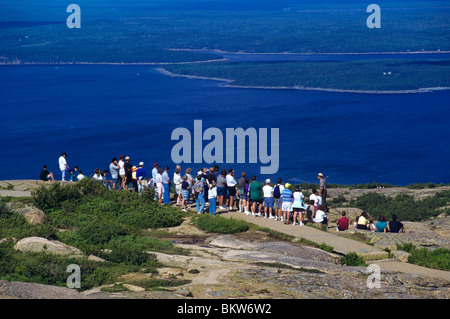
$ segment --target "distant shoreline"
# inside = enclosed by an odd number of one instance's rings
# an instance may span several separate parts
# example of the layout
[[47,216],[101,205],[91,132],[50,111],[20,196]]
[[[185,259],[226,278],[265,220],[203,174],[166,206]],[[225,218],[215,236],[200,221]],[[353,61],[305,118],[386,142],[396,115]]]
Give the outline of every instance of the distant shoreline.
[[220,59],[202,60],[197,61],[175,62],[22,62],[24,61],[16,62],[0,62],[0,66],[5,66],[9,65],[13,66],[36,65],[121,65],[128,66],[133,65],[140,66],[138,65],[147,66],[169,65],[184,64],[188,64],[207,63],[229,61],[225,58]]
[[391,52],[387,51],[377,52],[327,52],[323,53],[319,52],[306,52],[301,53],[289,52],[284,52],[280,53],[274,52],[270,53],[266,52],[235,52],[225,51],[217,49],[208,50],[202,49],[167,49],[165,50],[176,51],[199,52],[212,52],[220,54],[225,54],[248,55],[374,55],[378,54],[382,55],[401,54],[446,54],[450,53],[450,51],[419,51],[401,52],[403,51],[395,52],[396,51]]
[[209,77],[198,76],[192,75],[186,75],[173,73],[163,68],[157,68],[156,70],[162,74],[173,77],[183,77],[191,79],[211,80],[225,82],[230,83],[222,87],[232,88],[253,89],[281,90],[291,90],[314,91],[323,91],[328,92],[349,93],[372,94],[400,94],[423,93],[437,91],[450,90],[450,87],[440,87],[422,88],[411,90],[394,90],[390,91],[382,90],[378,91],[374,90],[351,90],[339,89],[325,88],[313,87],[291,86],[293,87],[285,86],[254,86],[232,85],[233,80],[221,78]]

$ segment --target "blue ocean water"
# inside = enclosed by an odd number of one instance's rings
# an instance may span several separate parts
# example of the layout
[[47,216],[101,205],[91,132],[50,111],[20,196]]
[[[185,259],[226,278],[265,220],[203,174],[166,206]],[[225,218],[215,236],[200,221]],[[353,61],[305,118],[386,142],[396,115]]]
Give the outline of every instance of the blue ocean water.
[[[203,130],[215,126],[225,132],[225,128],[280,128],[279,172],[269,177],[273,179],[280,177],[292,183],[316,181],[318,171],[329,176],[329,183],[348,184],[378,182],[404,185],[416,182],[450,183],[449,157],[450,123],[450,91],[412,94],[364,94],[309,91],[225,88],[222,82],[166,76],[158,72],[154,66],[96,65],[25,65],[19,66],[0,66],[0,111],[2,115],[0,130],[0,179],[37,179],[44,163],[59,177],[58,157],[66,151],[69,167],[79,166],[88,176],[97,168],[106,169],[112,158],[122,154],[130,156],[133,164],[144,161],[149,171],[154,161],[174,168],[170,153],[176,142],[170,139],[173,129],[183,127],[193,132],[194,120],[203,120]],[[261,179],[267,177],[258,175],[261,164],[224,164],[220,168],[234,168],[239,175],[242,170]],[[183,169],[190,167],[194,169],[212,165],[208,164],[181,163]]]

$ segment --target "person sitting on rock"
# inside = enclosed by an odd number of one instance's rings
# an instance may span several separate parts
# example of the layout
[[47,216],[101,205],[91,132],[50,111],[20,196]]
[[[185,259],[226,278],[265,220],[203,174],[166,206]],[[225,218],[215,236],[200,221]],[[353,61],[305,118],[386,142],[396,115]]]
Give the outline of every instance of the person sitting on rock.
[[54,178],[53,173],[48,171],[48,166],[46,165],[44,165],[43,169],[40,174],[40,180],[45,181],[54,181]]
[[380,215],[379,219],[376,224],[376,232],[388,232],[387,223],[387,222],[386,218],[382,215]]
[[357,229],[366,230],[372,230],[370,219],[371,221],[371,218],[367,212],[362,212],[357,222]]
[[346,211],[342,211],[342,216],[341,218],[337,220],[336,225],[337,230],[339,231],[343,231],[348,229],[349,224],[349,220],[346,216]]
[[313,222],[318,224],[325,225],[327,230],[328,228],[328,219],[325,212],[325,207],[324,205],[320,205],[318,208],[318,210],[315,214],[315,217],[313,218]]
[[397,221],[397,217],[394,213],[394,215],[392,215],[392,221],[389,222],[389,231],[393,233],[404,233],[405,231],[404,226],[401,222]]

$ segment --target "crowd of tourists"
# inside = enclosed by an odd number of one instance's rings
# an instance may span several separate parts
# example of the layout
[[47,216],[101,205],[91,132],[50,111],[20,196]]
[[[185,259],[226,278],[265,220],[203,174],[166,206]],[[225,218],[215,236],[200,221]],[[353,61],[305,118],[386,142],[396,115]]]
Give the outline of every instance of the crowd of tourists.
[[[258,181],[256,176],[248,178],[245,172],[241,173],[238,179],[233,169],[221,169],[217,164],[210,168],[199,169],[195,172],[189,167],[183,173],[180,165],[177,165],[172,175],[168,166],[161,168],[158,163],[154,163],[150,174],[147,173],[144,163],[140,162],[138,166],[132,165],[129,156],[120,155],[119,159],[112,158],[109,168],[102,170],[97,168],[90,177],[112,190],[132,190],[140,194],[149,189],[153,189],[156,200],[163,204],[169,205],[173,202],[176,206],[180,206],[183,211],[187,210],[189,204],[196,203],[197,214],[208,213],[215,216],[218,210],[238,211],[256,217],[262,217],[289,224],[302,226],[307,223],[320,224],[328,229],[327,186],[328,177],[318,172],[319,189],[312,188],[308,199],[304,195],[301,187],[285,183],[279,178],[273,183],[269,178],[262,183]],[[368,213],[364,212],[357,219],[353,225],[354,229],[364,229],[374,231],[389,231],[384,216],[375,224]],[[63,152],[59,159],[59,165],[62,181],[78,181],[86,177],[78,167],[70,168],[66,161],[67,154]],[[350,222],[343,211],[342,216],[337,222],[337,230],[344,230],[348,229]],[[48,171],[46,164],[41,173],[41,181],[55,180],[54,174]],[[400,222],[395,220],[389,223],[391,230],[396,232],[404,230]],[[171,188],[173,196],[171,199]]]

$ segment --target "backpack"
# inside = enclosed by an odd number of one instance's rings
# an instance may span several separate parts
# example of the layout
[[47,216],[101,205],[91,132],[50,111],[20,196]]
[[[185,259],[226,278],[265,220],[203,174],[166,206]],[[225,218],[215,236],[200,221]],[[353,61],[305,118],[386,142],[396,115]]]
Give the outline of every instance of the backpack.
[[273,194],[274,198],[280,198],[281,196],[280,188],[279,185],[276,185],[274,189]]
[[204,184],[202,180],[197,181],[194,185],[194,191],[197,193],[201,193],[203,192]]

